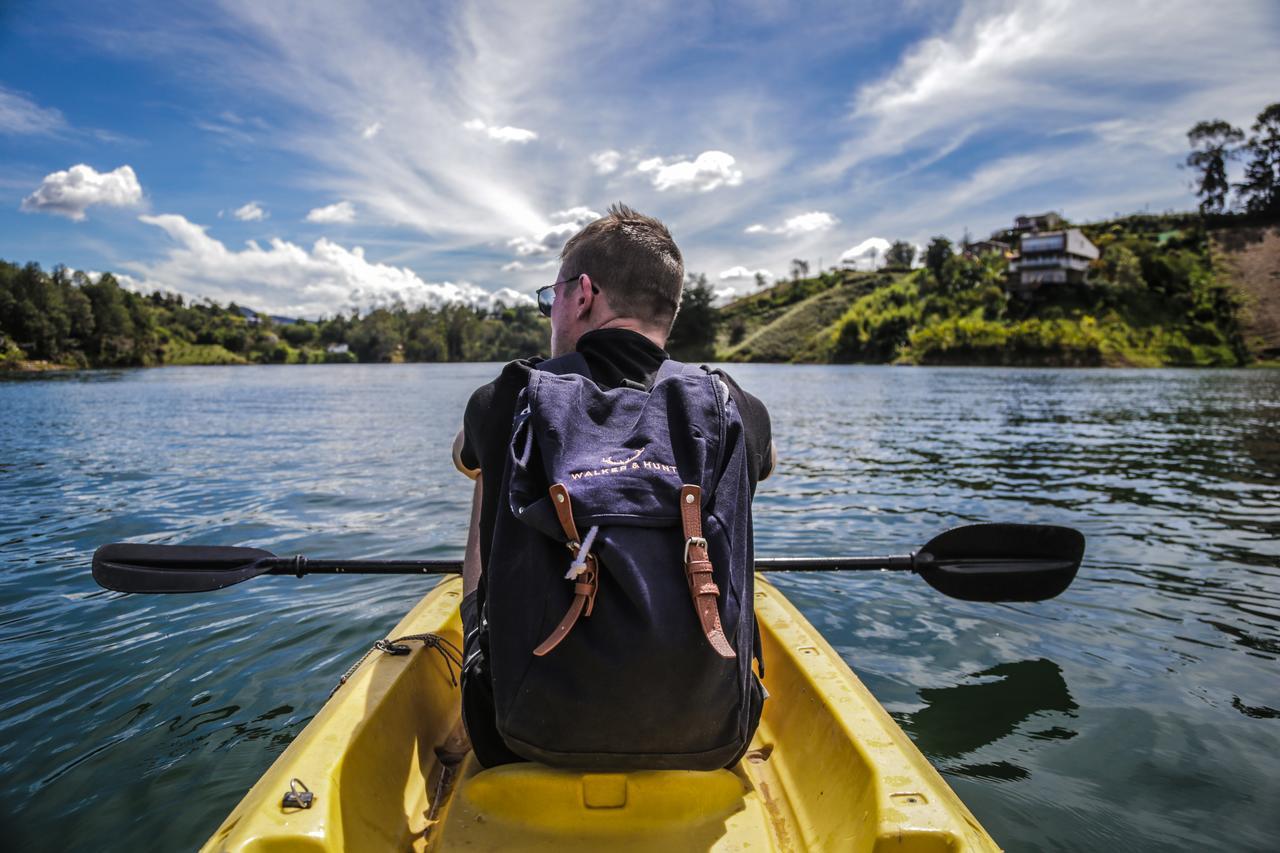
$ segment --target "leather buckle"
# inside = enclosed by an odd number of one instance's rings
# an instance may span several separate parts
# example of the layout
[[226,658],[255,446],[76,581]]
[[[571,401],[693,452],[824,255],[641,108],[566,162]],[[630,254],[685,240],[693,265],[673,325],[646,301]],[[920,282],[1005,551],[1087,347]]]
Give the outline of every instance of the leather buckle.
[[707,549],[707,540],[702,537],[689,537],[686,541],[684,548],[683,561],[686,565],[689,563],[689,551],[692,546],[697,546]]

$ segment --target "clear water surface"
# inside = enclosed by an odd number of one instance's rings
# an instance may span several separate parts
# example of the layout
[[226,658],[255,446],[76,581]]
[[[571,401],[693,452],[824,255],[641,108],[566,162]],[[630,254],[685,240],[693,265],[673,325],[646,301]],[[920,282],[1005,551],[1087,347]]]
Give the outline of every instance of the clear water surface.
[[[780,555],[899,554],[957,523],[991,520],[1072,524],[1090,538],[1086,564],[1074,586],[1054,602],[986,606],[947,600],[908,575],[781,575],[775,580],[854,668],[1001,844],[1011,850],[1274,849],[1280,817],[1280,372],[936,369],[760,366],[731,370],[772,409],[781,462],[757,496],[757,553]],[[0,380],[0,838],[8,849],[180,850],[198,846],[318,709],[340,674],[408,609],[433,581],[424,578],[274,577],[199,596],[124,596],[97,590],[88,572],[91,550],[109,541],[246,544],[286,553],[362,558],[459,556],[471,491],[448,457],[468,391],[496,373],[495,364],[192,368],[86,373]]]

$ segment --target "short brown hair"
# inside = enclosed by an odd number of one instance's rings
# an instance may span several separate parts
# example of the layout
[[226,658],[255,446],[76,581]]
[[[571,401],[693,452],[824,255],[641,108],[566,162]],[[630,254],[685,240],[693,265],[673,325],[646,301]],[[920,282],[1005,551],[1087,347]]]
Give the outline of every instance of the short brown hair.
[[622,203],[614,203],[605,216],[588,224],[565,244],[560,256],[568,275],[588,274],[594,279],[599,276],[599,285],[610,307],[618,314],[671,327],[679,306],[684,278],[683,258],[666,226],[658,219],[641,214]]

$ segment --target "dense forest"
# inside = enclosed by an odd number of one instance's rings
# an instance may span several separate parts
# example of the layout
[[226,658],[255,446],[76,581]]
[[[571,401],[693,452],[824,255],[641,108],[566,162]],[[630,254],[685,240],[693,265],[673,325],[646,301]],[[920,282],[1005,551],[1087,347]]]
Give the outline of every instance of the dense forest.
[[[311,321],[280,322],[232,304],[225,306],[166,293],[139,294],[123,288],[109,272],[94,279],[60,266],[47,273],[34,263],[21,266],[0,260],[0,366],[83,368],[196,364],[504,361],[548,351],[549,324],[532,305],[481,309],[459,304],[411,308],[403,305]],[[682,317],[672,335],[672,350],[693,359],[711,352],[712,292],[704,276],[691,279]]]

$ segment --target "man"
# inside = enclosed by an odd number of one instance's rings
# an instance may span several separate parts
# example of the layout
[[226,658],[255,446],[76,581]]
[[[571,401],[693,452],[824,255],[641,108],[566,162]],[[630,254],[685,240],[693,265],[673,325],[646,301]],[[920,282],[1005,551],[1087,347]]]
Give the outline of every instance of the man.
[[[605,389],[627,386],[648,389],[667,355],[664,348],[678,309],[684,280],[682,255],[664,224],[618,203],[603,217],[587,225],[564,245],[557,280],[537,291],[539,307],[551,320],[551,357],[578,351],[586,359],[593,381]],[[487,765],[522,760],[506,748],[494,727],[476,725],[474,721],[493,719],[492,698],[477,630],[485,594],[484,577],[498,512],[510,512],[500,492],[517,398],[538,358],[508,363],[498,378],[474,391],[467,406],[463,426],[454,443],[454,462],[460,471],[475,480],[470,530],[464,562],[464,598],[462,609],[466,638],[463,700],[469,733],[479,761]],[[751,492],[772,471],[775,461],[768,413],[762,404],[719,370],[743,421]]]

